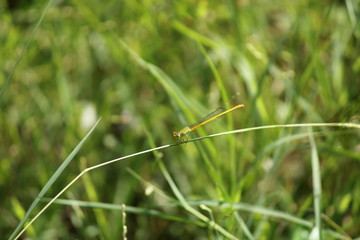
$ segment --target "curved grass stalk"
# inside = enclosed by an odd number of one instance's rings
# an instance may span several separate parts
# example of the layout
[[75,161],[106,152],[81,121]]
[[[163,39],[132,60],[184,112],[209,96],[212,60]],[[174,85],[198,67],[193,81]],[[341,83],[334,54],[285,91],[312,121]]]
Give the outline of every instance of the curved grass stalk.
[[68,189],[79,179],[86,173],[101,167],[117,162],[130,158],[159,150],[164,149],[186,143],[191,142],[198,141],[204,139],[211,138],[224,135],[254,131],[258,130],[276,128],[284,128],[307,127],[305,128],[312,127],[337,127],[352,128],[356,128],[360,129],[360,124],[350,123],[305,123],[301,124],[289,124],[271,125],[240,129],[236,130],[219,133],[197,138],[192,139],[190,140],[177,143],[164,145],[159,147],[149,149],[118,158],[101,163],[85,169],[78,175],[66,186],[54,197],[52,199],[49,203],[45,205],[19,233],[14,239],[18,239],[35,220],[57,199]]

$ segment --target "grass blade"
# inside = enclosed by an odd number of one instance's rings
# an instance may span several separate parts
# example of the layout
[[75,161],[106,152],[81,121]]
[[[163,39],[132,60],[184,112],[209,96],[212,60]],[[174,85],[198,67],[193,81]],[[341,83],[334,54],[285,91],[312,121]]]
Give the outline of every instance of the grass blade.
[[[9,239],[14,239],[17,233],[18,234],[20,230],[23,226],[26,220],[27,221],[28,220],[30,215],[36,206],[37,206],[41,199],[53,184],[68,165],[73,159],[77,153],[81,148],[85,142],[89,137],[98,124],[101,119],[101,117],[90,130],[86,135],[74,149],[60,166],[55,172],[49,180],[42,189],[38,195],[32,203],[25,215],[18,225],[17,227],[12,234]],[[23,231],[25,230],[24,228]]]
[[12,79],[14,73],[18,65],[21,61],[25,55],[26,52],[30,44],[34,38],[37,31],[45,15],[52,4],[52,0],[49,0],[47,4],[43,10],[41,15],[39,19],[36,23],[30,37],[26,43],[20,54],[20,55],[15,62],[9,74],[0,90],[0,97],[6,89],[10,83]]
[[311,234],[310,238],[315,240],[320,240],[322,239],[321,228],[321,174],[319,161],[317,149],[311,128],[309,128],[309,137],[311,149],[312,174],[313,182],[314,205],[315,215],[315,225]]

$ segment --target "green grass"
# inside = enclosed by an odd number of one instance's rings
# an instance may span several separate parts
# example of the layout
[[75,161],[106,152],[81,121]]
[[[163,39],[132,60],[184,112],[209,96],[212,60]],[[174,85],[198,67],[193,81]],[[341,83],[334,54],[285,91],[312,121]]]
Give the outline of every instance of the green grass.
[[[21,235],[33,239],[124,239],[124,228],[128,239],[345,239],[360,237],[360,183],[358,175],[360,169],[359,132],[360,98],[359,1],[353,0],[327,2],[301,1],[227,1],[223,3],[202,1],[110,1],[100,3],[96,1],[38,1],[31,3],[20,2],[13,10],[4,2],[0,3],[1,14],[0,39],[0,62],[3,67],[0,77],[0,158],[1,214],[0,231],[2,238],[12,239],[31,221],[30,227]],[[244,103],[245,107],[191,133],[192,140],[185,144],[175,145],[171,132],[192,123],[218,106],[227,102],[236,94],[238,103]],[[100,117],[95,129],[90,130]]]

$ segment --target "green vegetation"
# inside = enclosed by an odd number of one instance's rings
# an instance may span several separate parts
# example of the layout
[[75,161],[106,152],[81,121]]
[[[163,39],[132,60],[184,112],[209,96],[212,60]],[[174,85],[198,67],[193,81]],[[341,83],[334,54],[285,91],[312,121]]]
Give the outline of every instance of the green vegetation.
[[[1,239],[12,239],[24,228],[18,222],[34,220],[22,235],[32,239],[166,239],[346,239],[360,237],[360,29],[360,0],[328,1],[238,1],[83,1],[18,1],[0,2],[0,62],[3,70],[0,75],[0,164],[1,214],[0,229]],[[245,108],[237,110],[191,133],[192,141],[176,145],[172,133],[197,120],[215,108],[231,101],[245,104]],[[312,128],[306,123],[324,123]],[[234,130],[228,134],[206,136]],[[348,125],[332,125],[327,123],[344,123]],[[64,189],[58,199],[53,198]]]

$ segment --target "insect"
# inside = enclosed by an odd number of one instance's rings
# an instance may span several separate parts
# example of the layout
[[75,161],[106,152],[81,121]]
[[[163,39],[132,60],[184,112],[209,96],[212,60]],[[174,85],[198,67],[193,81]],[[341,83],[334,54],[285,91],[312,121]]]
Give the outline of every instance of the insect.
[[218,108],[212,112],[207,115],[203,118],[197,122],[186,127],[182,129],[178,132],[173,132],[173,135],[175,139],[179,142],[188,140],[188,138],[187,134],[193,131],[199,127],[204,125],[220,117],[237,109],[245,107],[244,106],[244,104],[239,104],[227,110],[223,107]]

